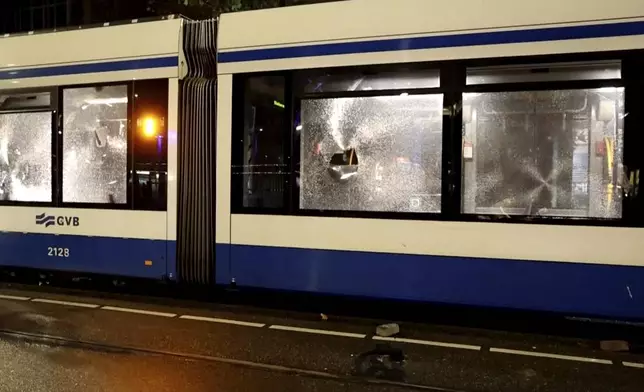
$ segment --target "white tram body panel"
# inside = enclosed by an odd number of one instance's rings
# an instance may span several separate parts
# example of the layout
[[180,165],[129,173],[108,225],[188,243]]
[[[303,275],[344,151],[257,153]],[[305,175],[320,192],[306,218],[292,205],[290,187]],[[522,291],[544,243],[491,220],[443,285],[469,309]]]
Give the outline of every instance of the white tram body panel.
[[[437,2],[424,0],[355,0],[221,15],[218,40],[217,259],[231,260],[227,263],[218,261],[218,283],[236,282],[238,285],[336,294],[557,311],[644,317],[644,263],[639,240],[644,233],[644,228],[616,222],[623,218],[621,204],[615,214],[597,215],[603,223],[509,222],[500,219],[473,219],[462,209],[456,212],[458,218],[350,215],[345,208],[304,212],[301,207],[307,203],[301,199],[291,201],[290,208],[252,208],[235,199],[235,151],[228,147],[242,141],[238,117],[246,115],[232,98],[238,93],[239,80],[273,76],[293,81],[284,91],[297,90],[300,75],[360,72],[361,67],[449,69],[449,64],[475,64],[498,58],[513,64],[523,58],[535,59],[601,55],[603,53],[633,53],[644,48],[644,3],[636,0],[620,0],[613,2],[561,1],[519,2],[513,0]],[[609,116],[610,126],[623,132],[623,98]],[[294,114],[309,96],[281,97]],[[473,120],[465,109],[456,114],[459,125]],[[604,121],[594,108],[592,124]],[[303,136],[308,127],[303,121],[296,124]],[[330,100],[343,94],[338,91],[326,95]],[[618,220],[609,224],[602,219],[609,215]],[[618,85],[621,72],[609,78]],[[244,155],[241,164],[246,165],[250,158]],[[444,85],[434,91],[445,94]],[[464,92],[475,90],[466,84]]]

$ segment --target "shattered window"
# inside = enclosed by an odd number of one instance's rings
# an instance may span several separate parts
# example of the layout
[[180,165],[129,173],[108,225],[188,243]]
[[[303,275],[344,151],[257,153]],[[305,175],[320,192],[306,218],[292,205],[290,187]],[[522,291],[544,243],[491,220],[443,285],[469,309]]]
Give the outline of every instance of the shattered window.
[[474,214],[615,218],[621,218],[621,194],[618,181],[622,172],[624,100],[624,88],[600,88],[592,89],[516,92],[470,93],[463,94],[463,201],[462,212]]
[[51,169],[52,161],[52,112],[32,112],[30,113],[16,113],[0,114],[0,201],[47,202],[52,201],[52,173]]
[[311,99],[301,101],[300,153],[301,165],[300,209],[319,210],[381,211],[394,212],[440,212],[441,204],[442,114],[443,96],[439,94],[407,95],[403,94],[393,96]]
[[127,139],[128,93],[127,85],[68,89],[63,91],[63,202],[90,203],[111,203],[122,204],[127,202]]

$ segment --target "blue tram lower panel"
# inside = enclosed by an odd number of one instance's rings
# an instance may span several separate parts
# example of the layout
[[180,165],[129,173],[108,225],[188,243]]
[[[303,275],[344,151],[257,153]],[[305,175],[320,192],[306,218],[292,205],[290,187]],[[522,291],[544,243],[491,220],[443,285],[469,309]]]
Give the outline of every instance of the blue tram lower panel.
[[160,279],[174,272],[175,266],[170,264],[167,255],[172,253],[174,259],[175,245],[173,241],[121,238],[79,236],[73,235],[34,234],[4,232],[0,234],[0,266],[11,267],[23,267],[47,270],[56,270],[146,278]]
[[392,299],[557,312],[572,314],[644,319],[644,267],[599,265],[594,264],[413,255],[257,246],[217,244],[217,282],[223,284],[234,278],[239,286]]

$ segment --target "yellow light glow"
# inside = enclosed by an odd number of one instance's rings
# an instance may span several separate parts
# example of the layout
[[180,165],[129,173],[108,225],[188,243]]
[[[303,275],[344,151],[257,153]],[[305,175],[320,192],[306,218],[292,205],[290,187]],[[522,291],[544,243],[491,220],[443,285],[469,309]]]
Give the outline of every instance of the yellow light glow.
[[143,132],[144,136],[151,138],[155,136],[156,136],[157,130],[157,123],[155,119],[150,117],[143,120]]

